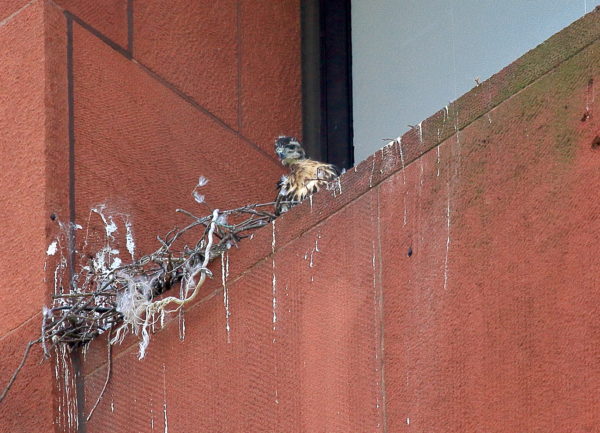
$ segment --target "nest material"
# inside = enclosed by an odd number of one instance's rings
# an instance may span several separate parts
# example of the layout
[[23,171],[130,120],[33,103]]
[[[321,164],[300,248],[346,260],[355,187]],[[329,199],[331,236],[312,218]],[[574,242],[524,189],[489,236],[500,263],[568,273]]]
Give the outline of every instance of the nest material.
[[[176,311],[193,300],[207,277],[213,277],[207,265],[243,239],[253,236],[253,231],[266,225],[276,218],[270,211],[275,203],[249,205],[226,211],[215,210],[208,216],[198,217],[186,210],[176,210],[190,217],[193,221],[182,229],[172,229],[164,238],[156,237],[161,246],[155,251],[129,264],[107,268],[102,251],[90,259],[87,266],[82,266],[82,270],[73,276],[71,288],[68,292],[55,294],[53,308],[45,309],[41,336],[38,342],[42,343],[45,353],[58,344],[82,345],[108,330],[113,329],[112,343],[121,341],[128,332],[141,336],[140,357],[144,356],[149,339],[149,327],[157,321],[163,313]],[[161,299],[156,299],[176,283],[182,283],[182,297],[171,296]],[[193,229],[201,229],[199,238],[193,246],[184,243],[183,239],[190,239]]]

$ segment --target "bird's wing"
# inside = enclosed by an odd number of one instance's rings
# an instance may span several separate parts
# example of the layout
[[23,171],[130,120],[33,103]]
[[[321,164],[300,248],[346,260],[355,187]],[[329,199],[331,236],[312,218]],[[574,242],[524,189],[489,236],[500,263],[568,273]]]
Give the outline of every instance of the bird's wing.
[[328,164],[306,159],[297,162],[290,166],[290,175],[282,177],[278,184],[279,191],[276,202],[276,213],[279,214],[287,211],[290,205],[282,202],[295,201],[299,202],[318,191],[322,187],[339,176],[339,172],[335,166]]

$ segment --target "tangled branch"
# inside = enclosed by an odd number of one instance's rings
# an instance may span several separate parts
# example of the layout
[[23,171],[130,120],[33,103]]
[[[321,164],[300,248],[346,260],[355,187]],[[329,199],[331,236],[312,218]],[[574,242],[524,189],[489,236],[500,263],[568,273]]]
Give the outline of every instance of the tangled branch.
[[[121,342],[129,332],[140,336],[139,357],[143,359],[150,339],[150,328],[167,313],[176,312],[196,298],[207,277],[212,277],[212,272],[208,268],[210,262],[246,238],[252,237],[254,231],[270,223],[276,217],[271,211],[275,202],[248,205],[226,211],[214,210],[208,216],[199,217],[181,208],[176,211],[192,219],[186,227],[172,229],[164,237],[156,236],[160,246],[155,251],[127,264],[121,264],[120,260],[114,261],[112,266],[106,266],[112,250],[107,247],[88,257],[88,263],[81,263],[79,272],[72,275],[68,289],[59,288],[53,296],[53,307],[43,309],[41,337],[28,343],[23,359],[0,396],[0,402],[4,399],[26,361],[34,344],[41,344],[44,354],[49,358],[50,351],[60,345],[72,347],[84,345],[96,337],[110,330],[109,345]],[[176,284],[182,284],[182,296],[169,296],[161,298],[162,294]],[[64,272],[67,266],[63,263],[61,268]],[[106,224],[105,216],[98,212]],[[107,237],[112,233],[107,227]],[[194,192],[196,200],[201,201]]]

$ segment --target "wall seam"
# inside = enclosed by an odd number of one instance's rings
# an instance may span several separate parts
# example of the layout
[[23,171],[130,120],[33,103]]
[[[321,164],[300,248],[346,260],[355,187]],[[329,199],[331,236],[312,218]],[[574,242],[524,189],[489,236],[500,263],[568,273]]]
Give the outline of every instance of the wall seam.
[[[70,224],[68,229],[69,237],[69,249],[70,261],[69,265],[70,281],[71,286],[75,273],[75,239],[76,235],[75,230],[76,209],[75,188],[75,128],[74,107],[73,34],[73,15],[64,10],[66,21],[66,26],[67,82],[68,125],[69,165],[69,216]],[[77,412],[77,433],[86,433],[85,404],[85,390],[84,377],[81,364],[79,349],[75,349],[71,354],[71,363],[74,371],[75,393]]]
[[242,57],[241,14],[241,0],[237,0],[236,5],[236,36],[237,50],[236,54],[237,68],[237,112],[238,122],[237,126],[239,134],[241,135],[243,125],[242,112],[242,83],[241,79],[242,75]]
[[74,274],[75,260],[75,238],[76,234],[73,228],[76,217],[75,190],[75,130],[74,107],[74,87],[73,64],[73,21],[70,14],[65,11],[66,23],[66,38],[67,48],[66,46],[67,64],[67,101],[68,123],[68,189],[69,217],[70,227],[68,228],[69,246],[68,244],[70,260],[69,265],[70,277],[72,280]]
[[133,58],[133,54],[134,42],[133,38],[134,36],[134,0],[127,0],[127,39],[128,47],[127,49],[130,57]]
[[133,59],[131,53],[127,50],[111,40],[92,26],[70,12],[65,10],[65,14],[86,30],[95,36],[114,50],[135,64],[144,72],[185,101],[198,111],[204,114],[216,123],[225,129],[239,136],[245,142],[254,148],[263,156],[279,168],[280,164],[276,159],[274,154],[272,155],[264,150],[257,144],[248,138],[241,134],[241,132],[229,125],[175,85],[164,78],[156,72],[136,59]]

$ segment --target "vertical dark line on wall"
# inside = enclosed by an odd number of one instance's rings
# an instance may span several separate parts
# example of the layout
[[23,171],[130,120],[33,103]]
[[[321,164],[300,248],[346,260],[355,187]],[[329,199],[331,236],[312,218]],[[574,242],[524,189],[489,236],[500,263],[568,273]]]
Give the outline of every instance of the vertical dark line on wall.
[[134,35],[134,9],[133,11],[134,4],[134,0],[127,0],[127,23],[128,29],[127,27],[128,33],[128,51],[130,56],[133,57],[134,43],[133,37]]
[[69,252],[70,256],[69,265],[69,269],[72,279],[74,275],[75,259],[75,230],[74,228],[76,216],[75,201],[75,142],[74,119],[74,88],[73,65],[73,21],[70,15],[65,12],[67,28],[67,70],[68,126],[68,142],[69,178],[68,182],[69,186]]
[[85,391],[83,371],[81,357],[81,347],[77,347],[72,350],[71,359],[73,369],[75,377],[75,392],[76,396],[78,425],[77,433],[86,433],[85,399]]
[[242,45],[241,4],[241,0],[238,0],[236,4],[236,40],[237,48],[236,52],[237,70],[237,115],[238,119],[237,126],[238,131],[241,133],[243,125],[242,112],[242,64]]
[[[65,13],[66,21],[67,45],[66,49],[67,59],[68,134],[69,158],[69,258],[69,270],[71,285],[73,282],[75,271],[75,221],[76,217],[75,198],[75,139],[74,106],[74,85],[73,62],[73,20],[71,14]],[[75,377],[75,393],[76,397],[78,425],[77,430],[78,433],[86,433],[85,404],[83,378],[81,365],[80,348],[72,351],[71,360]]]

